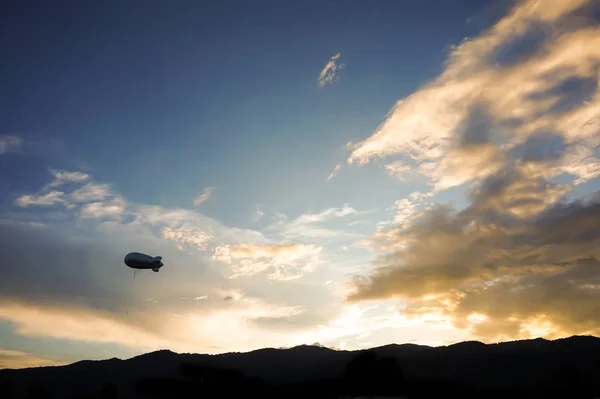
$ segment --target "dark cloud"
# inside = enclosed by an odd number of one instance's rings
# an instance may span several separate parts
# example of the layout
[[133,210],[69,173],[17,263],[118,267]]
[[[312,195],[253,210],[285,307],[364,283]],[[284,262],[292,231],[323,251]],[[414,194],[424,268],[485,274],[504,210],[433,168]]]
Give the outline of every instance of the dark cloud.
[[199,263],[194,272],[190,272],[189,264],[199,261],[180,251],[157,248],[165,261],[165,267],[158,273],[147,271],[138,271],[134,277],[133,270],[126,267],[123,261],[125,254],[139,248],[128,247],[126,243],[116,244],[99,234],[74,234],[63,229],[7,222],[0,224],[0,289],[1,297],[13,299],[24,302],[88,307],[115,312],[121,312],[134,308],[138,310],[182,310],[188,308],[200,309],[219,305],[217,301],[209,299],[200,302],[191,300],[181,301],[181,297],[193,298],[214,290],[215,284],[226,280]]
[[543,163],[557,161],[565,154],[566,146],[564,139],[562,135],[550,132],[541,132],[530,137],[522,144],[512,150],[512,155],[514,159],[521,159],[525,162],[532,162]]
[[539,110],[540,115],[549,113],[554,114],[566,113],[582,106],[585,102],[593,99],[598,87],[597,77],[583,77],[574,75],[566,77],[550,88],[546,90],[533,92],[527,96],[530,100],[545,101],[555,99],[555,102],[544,109]]
[[[440,311],[450,316],[458,327],[472,326],[474,333],[486,338],[519,336],[528,324],[536,320],[550,323],[556,333],[582,334],[600,330],[600,193],[575,202],[561,202],[551,194],[558,187],[540,179],[531,179],[519,171],[496,176],[482,184],[472,196],[473,204],[460,213],[449,207],[438,205],[429,210],[408,228],[396,231],[393,236],[403,249],[379,257],[376,262],[377,268],[371,276],[355,277],[356,291],[347,298],[351,301],[403,297],[411,302],[406,312],[418,313]],[[478,324],[472,324],[468,316],[475,313],[484,314],[488,319]],[[511,187],[528,187],[522,199]],[[518,212],[514,209],[530,209],[528,213]],[[543,207],[538,205],[550,197]]]
[[493,119],[489,114],[486,108],[482,104],[478,104],[470,109],[462,123],[457,128],[456,133],[460,140],[459,143],[459,147],[466,147],[474,145],[479,145],[488,144],[490,141],[490,134],[493,124]]
[[519,218],[535,216],[554,204],[570,191],[570,185],[552,183],[542,177],[535,174],[526,168],[520,168],[508,164],[505,168],[483,180],[469,195],[472,205],[463,213],[475,217],[483,217],[490,214],[496,218],[502,215],[508,215]]
[[496,47],[489,57],[489,63],[493,66],[503,68],[513,67],[530,59],[544,51],[544,46],[552,42],[552,40],[561,35],[587,28],[594,28],[600,26],[600,3],[596,1],[589,1],[584,5],[564,14],[558,18],[558,20],[550,24],[539,21],[530,21],[526,29],[522,30],[515,30],[513,34],[509,35],[500,45]]
[[534,56],[543,49],[544,44],[549,40],[550,34],[550,26],[540,22],[530,24],[523,32],[516,32],[510,36],[493,51],[490,56],[490,62],[493,66],[500,67],[510,67],[525,62]]
[[[111,307],[125,300],[125,285],[114,264],[117,255],[99,245],[84,239],[67,237],[62,232],[44,227],[30,227],[9,223],[0,223],[0,230],[0,290],[2,296],[15,297],[33,301],[57,301]],[[107,271],[111,264],[114,276],[111,280]]]

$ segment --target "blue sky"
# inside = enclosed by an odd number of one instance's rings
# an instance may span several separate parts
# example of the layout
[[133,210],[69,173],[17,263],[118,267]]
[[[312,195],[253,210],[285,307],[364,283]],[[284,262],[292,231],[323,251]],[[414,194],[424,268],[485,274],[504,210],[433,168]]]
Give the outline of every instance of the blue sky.
[[[597,50],[592,45],[598,38],[597,11],[591,1],[559,1],[544,11],[531,2],[466,1],[455,3],[429,0],[394,2],[221,2],[209,6],[192,1],[164,2],[45,3],[11,2],[5,9],[7,22],[1,27],[3,59],[0,104],[0,206],[5,257],[0,269],[5,310],[0,316],[0,367],[68,362],[83,358],[124,357],[165,346],[180,351],[219,352],[318,342],[331,347],[357,348],[400,341],[437,345],[464,339],[498,340],[594,331],[574,320],[564,321],[559,307],[501,314],[488,303],[522,280],[540,278],[533,286],[547,290],[556,267],[567,264],[575,274],[582,262],[564,247],[523,266],[524,249],[507,245],[526,230],[538,241],[522,244],[534,252],[548,250],[545,226],[556,222],[553,211],[597,190],[598,98]],[[162,255],[166,266],[158,273],[138,273],[134,282],[122,259],[129,250]],[[490,231],[504,231],[511,239],[490,236]],[[494,288],[479,292],[473,287],[484,282]],[[51,329],[69,319],[68,328]]]

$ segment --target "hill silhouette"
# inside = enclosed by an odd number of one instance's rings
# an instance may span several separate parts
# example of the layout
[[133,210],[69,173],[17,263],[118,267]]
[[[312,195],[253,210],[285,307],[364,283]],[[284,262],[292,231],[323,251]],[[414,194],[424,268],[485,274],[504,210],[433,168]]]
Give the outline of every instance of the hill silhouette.
[[600,338],[588,336],[574,336],[569,338],[554,340],[537,339],[490,344],[472,341],[441,347],[433,347],[411,344],[389,345],[358,351],[333,350],[325,347],[304,345],[286,349],[262,349],[244,353],[230,353],[214,355],[176,353],[166,349],[123,360],[115,358],[97,361],[84,360],[69,365],[0,370],[0,398],[185,398],[259,396],[263,397],[331,397],[373,395],[415,398],[436,398],[454,396],[465,398],[513,398],[517,397],[590,398],[600,397]]

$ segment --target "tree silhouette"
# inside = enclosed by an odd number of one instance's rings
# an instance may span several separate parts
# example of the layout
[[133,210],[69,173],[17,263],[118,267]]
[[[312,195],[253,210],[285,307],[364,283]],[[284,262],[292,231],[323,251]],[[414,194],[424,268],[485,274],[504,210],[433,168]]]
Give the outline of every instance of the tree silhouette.
[[403,372],[396,359],[389,357],[379,358],[374,351],[363,351],[355,357],[347,364],[342,376],[343,386],[343,390],[352,395],[377,395],[396,394],[401,393],[403,386]]
[[102,389],[100,393],[100,398],[105,399],[118,399],[119,397],[119,386],[115,383],[107,383]]

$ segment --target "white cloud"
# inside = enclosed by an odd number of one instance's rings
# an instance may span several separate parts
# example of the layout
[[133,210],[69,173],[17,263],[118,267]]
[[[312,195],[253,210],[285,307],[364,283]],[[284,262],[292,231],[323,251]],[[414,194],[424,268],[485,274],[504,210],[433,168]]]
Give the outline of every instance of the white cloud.
[[0,155],[13,151],[22,146],[23,141],[20,137],[12,135],[2,135],[0,138]]
[[338,174],[342,167],[342,165],[341,164],[337,164],[334,169],[330,174],[327,179],[328,181],[330,180]]
[[313,272],[321,262],[320,257],[322,248],[315,245],[292,244],[259,245],[253,244],[235,244],[216,247],[212,259],[231,265],[232,272],[231,278],[253,275],[269,269],[273,271],[267,277],[273,280],[290,280],[300,278],[307,272]]
[[325,86],[326,84],[331,83],[337,80],[338,78],[337,74],[339,70],[345,68],[345,64],[338,64],[337,62],[340,57],[340,52],[331,57],[325,66],[322,70],[318,78],[318,82],[321,87]]
[[257,205],[256,208],[255,215],[254,213],[253,221],[255,221],[255,222],[261,219],[265,216],[265,213],[259,208],[261,207]]
[[299,216],[292,220],[288,220],[287,216],[279,214],[279,220],[275,223],[267,227],[267,231],[271,231],[286,239],[295,239],[308,238],[312,239],[319,238],[350,237],[357,235],[340,230],[327,228],[319,225],[327,222],[339,218],[366,213],[365,211],[360,212],[347,204],[344,204],[342,208],[327,208],[317,213],[307,213]]
[[102,184],[88,183],[88,184],[77,190],[71,193],[72,199],[78,202],[87,202],[102,201],[111,196],[111,192],[108,184]]
[[413,202],[406,198],[399,200],[395,201],[395,205],[397,210],[397,214],[394,218],[394,224],[401,224],[408,221],[413,214],[414,214],[416,210],[416,206]]
[[197,206],[208,200],[212,195],[216,187],[213,186],[204,188],[203,192],[197,196],[194,200],[194,205]]
[[100,201],[96,202],[88,203],[82,206],[80,210],[80,217],[84,219],[115,219],[119,220],[125,215],[127,203],[123,197],[117,197],[105,202]]
[[85,173],[77,171],[74,172],[62,170],[58,170],[50,169],[51,174],[54,176],[54,180],[50,183],[49,183],[47,187],[57,187],[62,185],[66,183],[81,183],[89,179],[89,175]]
[[412,192],[409,196],[413,201],[420,201],[424,200],[433,196],[434,194],[433,192],[429,192],[423,193],[424,192],[414,191],[416,192]]
[[22,207],[37,206],[53,206],[59,204],[66,204],[67,202],[64,197],[64,192],[58,191],[52,191],[45,194],[37,196],[35,195],[24,195],[16,199],[16,203]]
[[162,236],[167,239],[175,241],[184,244],[192,244],[200,250],[206,250],[207,243],[212,238],[209,234],[196,227],[190,226],[189,225],[176,228],[170,227],[166,227],[162,229]]
[[403,181],[407,180],[410,176],[411,170],[410,166],[400,161],[396,161],[385,166],[386,173],[391,176]]

